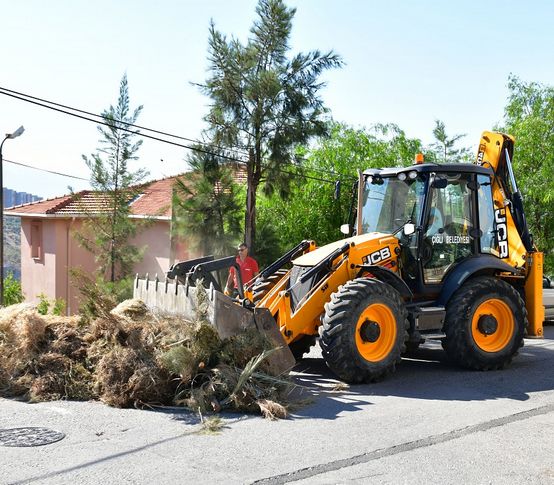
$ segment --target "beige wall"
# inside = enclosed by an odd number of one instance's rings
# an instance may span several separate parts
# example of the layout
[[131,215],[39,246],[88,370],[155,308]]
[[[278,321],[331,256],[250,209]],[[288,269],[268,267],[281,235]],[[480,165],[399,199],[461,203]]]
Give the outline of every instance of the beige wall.
[[156,221],[147,224],[146,228],[141,228],[139,233],[129,241],[131,245],[141,248],[145,247],[144,257],[143,260],[137,263],[134,268],[134,273],[138,273],[141,277],[148,273],[152,278],[157,274],[162,281],[171,264],[170,259],[171,255],[170,238],[170,221]]
[[[79,231],[82,223],[80,219],[34,218],[21,218],[21,277],[22,289],[27,301],[36,303],[39,294],[43,293],[50,299],[63,298],[67,303],[68,313],[73,314],[77,313],[79,305],[79,291],[69,275],[70,268],[80,268],[90,275],[96,270],[94,255],[80,246],[75,237],[75,232]],[[144,259],[136,265],[134,272],[142,276],[147,273],[153,278],[157,273],[161,281],[170,265],[170,252],[169,221],[157,221],[150,224],[129,242],[138,247],[146,246]],[[34,260],[31,256],[31,225],[33,221],[42,221],[42,256]]]
[[[76,219],[67,219],[58,221],[63,224],[63,234],[59,234],[67,241],[65,244],[60,240],[60,248],[64,248],[59,254],[59,262],[57,269],[60,280],[60,286],[59,297],[64,298],[68,304],[68,314],[74,314],[78,312],[80,301],[80,293],[77,286],[72,279],[70,275],[71,269],[79,269],[90,275],[98,268],[94,260],[94,255],[80,245],[74,234],[81,229],[82,224],[82,220]],[[69,244],[69,251],[66,250]]]
[[45,224],[42,219],[36,219],[42,223],[42,252],[41,257],[37,259],[33,259],[31,253],[31,224],[33,219],[25,218],[21,218],[21,275],[22,289],[27,301],[33,302],[38,300],[37,297],[41,292],[50,297],[56,296],[56,281],[53,277],[56,273],[56,258],[53,252],[55,245],[55,226],[52,224]]
[[[94,257],[87,251],[80,247],[74,236],[72,231],[79,229],[80,222],[69,219],[42,219],[22,218],[21,223],[21,277],[22,289],[27,301],[37,303],[39,294],[44,294],[50,299],[62,298],[66,301],[69,313],[75,313],[78,308],[78,291],[71,281],[69,270],[75,267],[79,267],[90,274],[95,268]],[[39,221],[42,225],[42,254],[40,258],[35,259],[31,257],[31,225],[33,221]]]

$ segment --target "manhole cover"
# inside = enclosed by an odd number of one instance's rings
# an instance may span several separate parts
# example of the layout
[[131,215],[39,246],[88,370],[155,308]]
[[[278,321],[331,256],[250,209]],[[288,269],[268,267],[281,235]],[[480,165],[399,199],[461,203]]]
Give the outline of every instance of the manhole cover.
[[29,447],[47,445],[58,441],[64,438],[65,434],[51,429],[39,427],[24,427],[22,428],[0,429],[0,446],[17,447]]

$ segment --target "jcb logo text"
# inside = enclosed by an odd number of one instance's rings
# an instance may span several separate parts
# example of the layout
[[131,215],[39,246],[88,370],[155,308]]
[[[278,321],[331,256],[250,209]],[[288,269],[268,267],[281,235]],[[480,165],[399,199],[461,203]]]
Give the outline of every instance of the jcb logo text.
[[391,257],[391,252],[389,247],[386,247],[370,254],[365,258],[367,263],[368,262],[372,264],[376,264]]
[[499,247],[499,257],[503,259],[508,257],[509,254],[508,237],[506,219],[506,212],[504,208],[495,210],[495,218],[497,235]]

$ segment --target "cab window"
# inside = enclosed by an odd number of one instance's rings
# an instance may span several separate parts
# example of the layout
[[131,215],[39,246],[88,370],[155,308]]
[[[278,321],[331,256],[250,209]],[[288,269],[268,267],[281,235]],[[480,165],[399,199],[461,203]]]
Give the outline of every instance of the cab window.
[[497,256],[499,255],[495,224],[494,209],[491,181],[490,177],[483,175],[478,175],[477,180],[479,184],[478,196],[479,208],[479,227],[481,235],[480,240],[480,252],[491,254]]
[[449,269],[455,264],[473,253],[470,233],[473,228],[472,213],[472,191],[467,187],[471,179],[469,174],[441,174],[436,178],[442,180],[442,184],[434,184],[431,190],[431,206],[425,227],[422,253],[423,259],[424,281],[428,284],[440,283]]

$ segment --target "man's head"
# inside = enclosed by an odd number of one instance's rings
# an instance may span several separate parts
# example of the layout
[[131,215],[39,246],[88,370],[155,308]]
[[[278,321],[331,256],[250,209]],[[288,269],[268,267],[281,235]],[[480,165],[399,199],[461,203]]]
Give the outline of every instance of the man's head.
[[237,247],[237,251],[240,258],[244,260],[248,255],[248,246],[245,244],[247,243],[242,243]]

